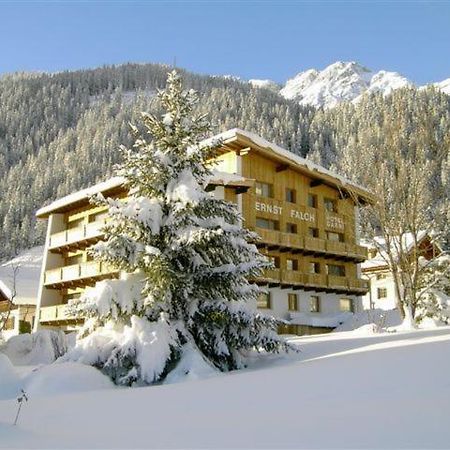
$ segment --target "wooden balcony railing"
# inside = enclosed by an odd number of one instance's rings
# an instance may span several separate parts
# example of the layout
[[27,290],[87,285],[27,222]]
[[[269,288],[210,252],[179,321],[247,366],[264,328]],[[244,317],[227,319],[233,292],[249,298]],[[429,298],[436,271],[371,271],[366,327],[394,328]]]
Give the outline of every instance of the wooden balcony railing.
[[348,249],[345,243],[336,241],[328,241],[330,240],[326,241],[326,251],[333,254],[340,255],[347,255],[348,251]]
[[326,252],[326,241],[322,239],[307,236],[307,237],[304,238],[304,244],[305,250],[317,252]]
[[262,242],[263,242],[268,245],[274,245],[276,246],[280,244],[280,232],[275,230],[270,230],[262,228],[256,228],[256,232],[260,237]]
[[87,241],[87,245],[90,245],[92,240],[98,240],[103,237],[104,234],[102,230],[106,223],[105,219],[84,225],[80,227],[65,230],[61,232],[55,233],[50,236],[49,245],[50,250],[62,247],[69,247],[76,243]]
[[304,241],[303,237],[297,234],[287,233],[280,233],[280,245],[283,247],[298,249],[303,249],[304,247]]
[[270,284],[279,284],[280,286],[303,287],[311,289],[317,288],[319,290],[323,290],[331,292],[342,292],[365,293],[369,286],[367,281],[362,279],[355,279],[337,276],[330,276],[323,274],[312,274],[296,271],[284,269],[273,269],[271,270],[266,270],[263,274],[257,281]]
[[67,309],[67,305],[63,304],[59,304],[57,305],[41,307],[39,311],[39,320],[41,323],[46,322],[55,322],[62,321],[77,320],[76,317],[68,313]]
[[104,278],[110,275],[116,274],[120,271],[105,263],[100,261],[92,261],[48,270],[46,271],[44,277],[44,285],[48,286],[58,284],[77,281],[92,278]]
[[360,279],[349,279],[349,287],[355,289],[359,290],[363,290],[368,291],[370,286],[369,287],[369,282],[368,280]]
[[319,274],[303,274],[304,284],[306,286],[327,286],[327,280],[325,275]]
[[347,288],[348,286],[348,279],[345,277],[328,275],[328,286],[332,288]]

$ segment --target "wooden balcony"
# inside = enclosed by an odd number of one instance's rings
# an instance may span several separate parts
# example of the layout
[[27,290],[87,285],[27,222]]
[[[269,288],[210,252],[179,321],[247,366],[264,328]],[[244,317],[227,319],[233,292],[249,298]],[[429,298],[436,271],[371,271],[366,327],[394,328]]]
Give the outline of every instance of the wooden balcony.
[[307,291],[314,290],[332,293],[344,293],[357,295],[367,293],[369,286],[367,280],[335,276],[328,276],[324,274],[308,274],[297,271],[274,269],[265,271],[263,275],[256,280],[257,284],[269,285],[269,287],[276,287],[298,289],[303,289]]
[[64,231],[52,234],[49,241],[49,247],[50,251],[55,252],[72,251],[76,249],[82,249],[94,244],[103,238],[104,234],[102,230],[106,223],[105,220],[90,223],[76,228],[64,230]]
[[298,250],[302,250],[304,247],[304,241],[303,237],[297,234],[287,233],[280,233],[280,247],[283,249],[293,249],[293,251]]
[[70,323],[78,323],[83,321],[83,319],[78,318],[75,316],[68,313],[67,309],[67,305],[63,304],[59,304],[57,305],[41,307],[39,311],[39,321],[41,324],[45,324]]
[[370,287],[369,282],[368,280],[362,279],[349,279],[349,288],[354,291],[363,293],[367,293]]
[[328,240],[327,242],[326,240],[326,251],[335,255],[346,256],[347,256],[348,250],[348,249],[345,243],[336,241],[332,241]]
[[322,239],[307,236],[307,237],[304,238],[304,245],[305,251],[306,251],[310,253],[326,253],[326,241]]
[[281,276],[281,280],[282,284],[285,284],[289,286],[302,286],[304,283],[303,277],[305,276],[300,272],[298,271],[288,270],[283,270]]
[[255,232],[259,235],[261,239],[261,243],[269,247],[279,247],[280,243],[280,232],[275,230],[270,230],[262,228],[256,227]]
[[348,256],[361,262],[367,259],[368,259],[368,250],[366,247],[354,244],[347,244],[347,252]]
[[319,274],[303,274],[303,282],[306,287],[327,287],[327,280],[325,275]]
[[93,284],[97,281],[107,278],[114,278],[118,276],[119,270],[103,262],[96,261],[87,262],[53,269],[46,271],[44,277],[44,285],[49,288],[80,287]]
[[348,287],[348,279],[345,277],[328,275],[327,279],[328,281],[327,283],[330,288],[337,289],[347,289]]

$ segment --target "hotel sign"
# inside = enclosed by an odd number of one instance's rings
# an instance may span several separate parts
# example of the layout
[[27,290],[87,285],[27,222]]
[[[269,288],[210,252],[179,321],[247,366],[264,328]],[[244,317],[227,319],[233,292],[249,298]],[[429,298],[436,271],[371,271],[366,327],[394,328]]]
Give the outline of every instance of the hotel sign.
[[341,217],[337,216],[333,216],[327,215],[326,218],[326,226],[327,228],[331,228],[343,231],[345,227],[345,225],[344,221]]
[[[255,207],[256,211],[264,212],[276,215],[281,215],[284,208],[276,205],[273,205],[260,202],[255,202]],[[316,222],[316,217],[314,213],[299,211],[291,208],[290,213],[290,217],[301,221],[312,222]]]

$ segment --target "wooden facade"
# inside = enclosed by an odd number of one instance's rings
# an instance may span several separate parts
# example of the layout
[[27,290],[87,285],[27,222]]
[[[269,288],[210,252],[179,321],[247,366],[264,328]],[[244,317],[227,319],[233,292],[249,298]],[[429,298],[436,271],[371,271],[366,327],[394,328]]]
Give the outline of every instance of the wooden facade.
[[[269,143],[265,146],[247,132],[233,130],[223,135],[223,144],[214,163],[215,170],[236,175],[239,179],[210,182],[209,190],[214,190],[216,196],[236,203],[244,218],[244,226],[256,232],[261,237],[254,243],[274,262],[274,267],[255,281],[270,288],[306,292],[310,291],[358,296],[367,292],[368,283],[360,278],[358,264],[367,257],[366,249],[358,245],[356,233],[357,208],[355,203],[372,201],[370,194],[359,187],[345,183],[325,170],[321,171],[298,162],[304,161]],[[100,280],[120,276],[119,270],[91,259],[87,252],[89,247],[103,238],[102,228],[108,219],[106,208],[90,206],[88,199],[92,190],[41,209],[37,216],[49,220],[42,279],[38,302],[38,321],[41,326],[71,327],[79,325],[79,318],[66,316],[64,305],[70,299],[80,295],[84,289]],[[119,180],[96,188],[105,195],[124,198],[128,192],[124,183]]]

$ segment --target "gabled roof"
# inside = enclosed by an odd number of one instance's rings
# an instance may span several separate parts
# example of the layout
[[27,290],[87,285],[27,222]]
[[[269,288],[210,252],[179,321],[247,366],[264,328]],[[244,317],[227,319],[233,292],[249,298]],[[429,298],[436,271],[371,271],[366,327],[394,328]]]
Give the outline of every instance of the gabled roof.
[[265,156],[278,161],[282,164],[287,164],[289,167],[323,183],[358,197],[363,203],[374,203],[376,199],[375,195],[366,188],[351,181],[342,176],[327,169],[281,147],[264,139],[256,134],[238,128],[234,128],[212,137],[204,142],[217,140],[221,140],[226,148],[228,146],[232,148],[234,143],[238,143],[243,147],[247,146]]
[[[368,259],[361,264],[362,270],[368,271],[378,269],[384,269],[388,268],[387,260],[386,245],[385,239],[381,237],[374,237],[377,244],[377,253],[375,257]],[[414,248],[414,237],[412,233],[407,233],[403,235],[401,243],[407,254]],[[426,231],[423,230],[418,232],[417,243],[421,244],[425,239],[430,237]],[[361,245],[365,246],[370,249],[376,247],[368,241],[361,240]],[[393,251],[395,255],[395,247],[393,244]],[[395,237],[391,238],[395,241]]]
[[[124,177],[113,177],[108,180],[87,188],[68,195],[59,199],[44,207],[39,209],[36,213],[37,218],[46,218],[53,213],[64,212],[68,209],[72,209],[78,205],[88,204],[91,197],[96,194],[101,193],[105,195],[110,195],[114,192],[125,190],[126,180]],[[250,187],[254,184],[254,180],[248,179],[234,174],[213,170],[213,175],[207,184],[212,186],[216,185],[225,186]]]
[[[329,170],[262,138],[256,134],[237,128],[235,128],[214,136],[203,141],[204,144],[212,143],[221,140],[223,151],[236,151],[248,147],[266,156],[292,168],[320,183],[326,184],[359,199],[363,203],[375,203],[375,196],[367,189]],[[97,193],[109,195],[115,191],[122,190],[126,180],[122,177],[114,177],[106,181],[61,198],[38,210],[36,214],[38,218],[46,218],[52,213],[63,212],[79,205],[87,204],[91,196]],[[209,185],[242,186],[251,187],[255,180],[250,180],[235,174],[213,171],[214,175],[209,181]]]

